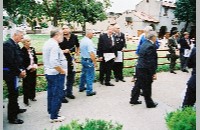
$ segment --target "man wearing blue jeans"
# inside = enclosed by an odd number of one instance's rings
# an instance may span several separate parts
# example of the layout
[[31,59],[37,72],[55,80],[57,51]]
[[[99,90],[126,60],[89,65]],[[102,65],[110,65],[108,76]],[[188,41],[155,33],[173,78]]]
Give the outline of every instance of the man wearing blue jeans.
[[50,115],[50,121],[51,123],[60,121],[59,122],[63,121],[65,117],[63,116],[59,116],[58,113],[61,107],[62,99],[64,95],[63,88],[64,90],[65,73],[66,75],[67,69],[67,62],[65,57],[62,51],[58,45],[63,39],[63,35],[61,30],[59,29],[54,29],[50,32],[51,38],[44,44],[43,49],[43,60],[44,66],[45,76],[47,80],[47,108],[48,112]]
[[[91,39],[92,39],[93,35],[93,31],[92,30],[88,30],[86,33],[86,36],[81,40],[80,45],[81,56],[82,72],[80,81],[79,92],[84,92],[82,91],[86,90],[86,95],[88,96],[92,96],[97,94],[95,93],[97,92],[93,91],[93,83],[95,75],[95,71],[94,67],[96,67],[96,50],[93,43]],[[85,85],[86,83],[87,87],[85,89]]]

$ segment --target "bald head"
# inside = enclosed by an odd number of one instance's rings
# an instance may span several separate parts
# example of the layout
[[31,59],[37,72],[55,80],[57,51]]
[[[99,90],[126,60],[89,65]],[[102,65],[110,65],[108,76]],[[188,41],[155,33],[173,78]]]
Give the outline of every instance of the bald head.
[[89,39],[93,38],[94,31],[92,30],[86,30],[86,37],[91,38]]
[[112,27],[115,29],[113,29],[115,33],[119,33],[120,31],[120,26],[117,24],[116,24]]

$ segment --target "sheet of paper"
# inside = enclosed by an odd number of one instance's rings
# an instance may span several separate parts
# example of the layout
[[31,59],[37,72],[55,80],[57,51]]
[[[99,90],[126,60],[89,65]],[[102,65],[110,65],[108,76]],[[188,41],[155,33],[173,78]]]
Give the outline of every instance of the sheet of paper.
[[120,51],[117,52],[117,58],[116,56],[115,62],[123,62],[123,53]]
[[191,52],[189,49],[184,49],[184,57],[189,57]]
[[115,58],[115,54],[113,53],[105,53],[103,54],[105,62],[109,61],[110,60]]

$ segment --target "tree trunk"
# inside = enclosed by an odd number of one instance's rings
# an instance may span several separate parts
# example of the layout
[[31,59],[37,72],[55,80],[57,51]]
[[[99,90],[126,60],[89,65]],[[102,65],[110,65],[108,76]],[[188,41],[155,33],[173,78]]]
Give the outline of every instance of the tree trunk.
[[187,29],[189,22],[187,20],[184,28],[184,32],[188,31],[187,30]]
[[82,25],[82,35],[84,36],[86,32],[86,23],[85,21]]
[[57,16],[54,16],[53,19],[53,26],[56,27],[58,26],[58,23]]

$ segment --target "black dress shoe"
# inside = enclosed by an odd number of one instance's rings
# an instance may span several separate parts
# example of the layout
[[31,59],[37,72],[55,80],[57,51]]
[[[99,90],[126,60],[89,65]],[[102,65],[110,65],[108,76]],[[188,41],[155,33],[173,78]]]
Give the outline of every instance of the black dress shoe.
[[122,79],[119,81],[125,82],[127,82],[123,79]]
[[62,101],[62,103],[68,103],[69,101],[65,98],[63,98]]
[[15,119],[13,120],[9,120],[9,123],[14,124],[23,124],[25,122],[23,120],[19,119]]
[[85,86],[84,88],[79,90],[79,92],[82,92],[86,90]]
[[142,101],[131,101],[128,103],[136,105],[141,104],[142,104]]
[[67,95],[66,97],[70,99],[75,99],[75,96],[73,95]]
[[172,73],[176,74],[176,72],[172,71],[169,72]]
[[116,86],[114,84],[110,83],[105,83],[106,86]]
[[186,69],[184,69],[181,71],[189,73],[190,72]]
[[115,79],[116,82],[119,82],[119,79]]
[[153,104],[147,105],[147,108],[154,108],[159,104],[155,102]]
[[94,92],[87,94],[87,96],[91,96],[96,95],[96,94],[95,90]]
[[22,113],[26,112],[26,109],[19,109],[18,111],[18,115],[20,113]]
[[99,82],[101,83],[99,84],[104,85],[104,82],[102,81]]
[[29,99],[32,101],[37,101],[34,97],[33,99]]

